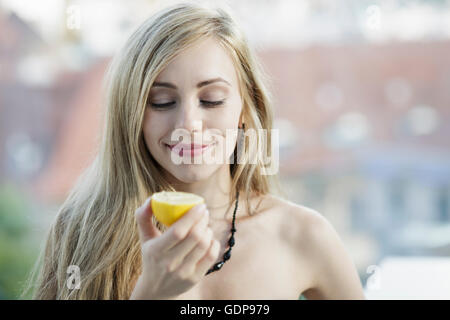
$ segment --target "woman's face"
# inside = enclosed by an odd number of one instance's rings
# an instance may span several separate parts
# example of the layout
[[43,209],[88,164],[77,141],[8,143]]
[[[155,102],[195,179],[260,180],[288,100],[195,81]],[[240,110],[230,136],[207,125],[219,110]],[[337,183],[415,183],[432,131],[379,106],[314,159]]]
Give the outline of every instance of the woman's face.
[[[226,161],[233,152],[236,141],[236,136],[231,137],[232,148],[225,148],[223,143],[217,143],[221,138],[224,143],[228,129],[237,129],[242,108],[242,102],[239,90],[237,74],[232,60],[225,49],[213,38],[204,38],[179,54],[169,64],[157,77],[150,91],[148,102],[145,112],[143,128],[145,141],[148,149],[154,158],[169,174],[168,179],[173,177],[182,182],[189,183],[206,179],[223,166],[229,166]],[[216,159],[213,163],[205,161],[206,157]]]

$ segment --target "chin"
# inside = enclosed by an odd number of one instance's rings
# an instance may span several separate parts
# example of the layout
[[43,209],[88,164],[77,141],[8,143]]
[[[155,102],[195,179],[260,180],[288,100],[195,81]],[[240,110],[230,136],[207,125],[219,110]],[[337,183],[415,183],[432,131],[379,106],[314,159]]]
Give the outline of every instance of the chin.
[[186,183],[192,183],[208,179],[217,171],[218,167],[214,166],[202,165],[180,165],[175,168],[171,168],[168,170],[172,176],[181,182]]

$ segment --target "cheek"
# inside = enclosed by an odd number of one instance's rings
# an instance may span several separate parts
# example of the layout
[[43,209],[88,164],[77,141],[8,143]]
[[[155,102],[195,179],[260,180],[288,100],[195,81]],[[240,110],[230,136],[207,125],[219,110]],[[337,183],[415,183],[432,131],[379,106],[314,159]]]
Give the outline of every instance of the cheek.
[[235,129],[238,127],[240,114],[242,109],[241,102],[240,98],[235,98],[230,100],[228,105],[225,108],[219,109],[212,119],[217,127],[215,128],[222,130],[224,133],[226,129]]
[[160,139],[163,135],[164,131],[164,127],[165,121],[162,119],[158,119],[157,115],[152,114],[147,110],[144,117],[143,128],[143,133],[145,142],[149,151],[153,154],[154,149],[158,144]]
[[210,129],[214,128],[216,130],[211,130],[213,136],[214,134],[217,141],[218,139],[218,144],[217,148],[221,150],[220,152],[221,156],[218,157],[222,158],[223,156],[224,161],[229,158],[232,154],[236,145],[237,141],[237,135],[234,130],[238,130],[239,123],[240,109],[234,107],[231,111],[230,109],[224,110],[226,109],[221,110],[220,114],[215,114],[217,115],[211,119],[213,120],[208,127]]

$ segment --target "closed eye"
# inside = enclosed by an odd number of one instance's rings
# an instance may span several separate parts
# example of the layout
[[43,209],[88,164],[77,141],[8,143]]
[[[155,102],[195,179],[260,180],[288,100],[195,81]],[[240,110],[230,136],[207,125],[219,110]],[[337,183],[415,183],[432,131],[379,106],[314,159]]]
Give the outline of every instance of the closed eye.
[[224,103],[224,100],[216,101],[210,101],[200,100],[201,103],[205,105],[211,106],[215,106],[220,105]]
[[[224,103],[225,99],[223,100],[217,101],[213,101],[199,100],[201,101],[199,102],[208,107],[212,107],[216,106],[221,105]],[[176,103],[173,101],[171,102],[164,103],[162,104],[158,104],[152,103],[151,106],[156,109],[162,109],[170,107]]]
[[166,108],[171,106],[176,103],[174,102],[167,102],[169,103],[157,104],[153,103],[151,104],[153,108],[157,109],[161,109]]

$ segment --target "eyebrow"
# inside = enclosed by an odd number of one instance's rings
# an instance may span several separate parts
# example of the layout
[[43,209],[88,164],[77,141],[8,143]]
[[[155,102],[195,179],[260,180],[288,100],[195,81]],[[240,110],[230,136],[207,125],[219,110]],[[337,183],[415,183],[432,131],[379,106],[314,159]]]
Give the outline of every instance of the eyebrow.
[[[203,87],[210,84],[217,82],[223,82],[231,86],[231,84],[227,81],[224,79],[219,77],[217,78],[211,79],[203,81],[198,83],[196,87],[199,88]],[[155,82],[152,87],[163,87],[167,88],[174,89],[176,90],[177,88],[174,84],[166,82]]]

